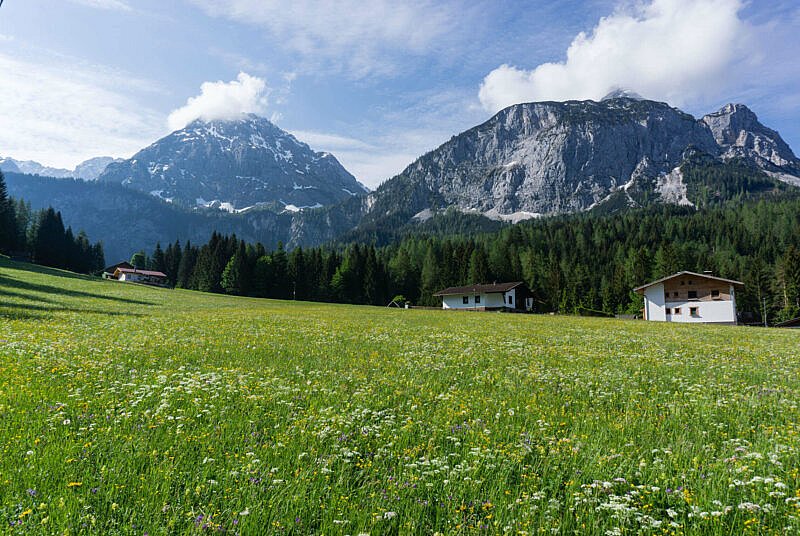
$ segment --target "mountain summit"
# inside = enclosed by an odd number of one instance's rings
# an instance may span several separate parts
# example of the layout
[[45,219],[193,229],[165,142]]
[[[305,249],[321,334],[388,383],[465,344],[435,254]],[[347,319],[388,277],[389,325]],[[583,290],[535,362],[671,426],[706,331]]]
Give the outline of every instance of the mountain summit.
[[291,212],[328,205],[367,191],[330,153],[317,152],[265,119],[249,113],[240,119],[207,121],[197,120],[159,140],[124,162],[109,165],[100,177],[100,181],[119,183],[174,203],[191,206],[219,207],[234,212],[258,205],[271,205],[278,209]]
[[641,206],[654,202],[688,205],[697,204],[692,192],[705,186],[694,184],[686,174],[690,164],[702,160],[704,166],[729,166],[717,175],[732,178],[733,166],[766,188],[782,186],[773,179],[800,186],[800,162],[778,133],[763,126],[745,105],[729,105],[699,120],[665,103],[635,99],[626,94],[600,101],[535,102],[509,106],[484,123],[466,131],[422,157],[373,192],[365,204],[367,221],[391,216],[397,221],[419,218],[449,207],[498,219],[515,221],[530,217],[578,212],[613,203],[617,206]]

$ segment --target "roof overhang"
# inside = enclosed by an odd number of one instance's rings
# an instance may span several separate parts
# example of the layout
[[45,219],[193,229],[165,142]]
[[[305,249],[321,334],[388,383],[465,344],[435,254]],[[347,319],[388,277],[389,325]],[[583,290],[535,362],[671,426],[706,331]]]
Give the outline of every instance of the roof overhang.
[[743,287],[745,283],[738,281],[714,276],[707,274],[703,274],[687,271],[684,271],[662,278],[641,286],[634,288],[633,291],[639,294],[643,294],[646,289],[650,287],[667,281],[675,278],[689,276],[702,278],[730,284],[730,285]]

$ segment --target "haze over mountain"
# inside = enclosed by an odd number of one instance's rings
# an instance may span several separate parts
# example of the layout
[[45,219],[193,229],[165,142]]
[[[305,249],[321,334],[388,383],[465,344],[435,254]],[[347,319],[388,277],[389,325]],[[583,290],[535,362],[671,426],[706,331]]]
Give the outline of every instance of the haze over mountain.
[[130,159],[109,165],[99,178],[101,182],[117,183],[184,206],[222,208],[231,212],[240,211],[259,206],[268,206],[291,212],[330,205],[367,191],[330,153],[313,151],[310,147],[265,119],[253,114],[246,114],[237,119],[196,120],[138,152]]
[[121,160],[110,157],[94,157],[79,164],[72,170],[46,166],[34,161],[21,161],[8,157],[4,158],[0,156],[0,170],[8,172],[16,172],[28,174],[59,178],[76,178],[86,180],[96,180],[109,163],[122,161]]

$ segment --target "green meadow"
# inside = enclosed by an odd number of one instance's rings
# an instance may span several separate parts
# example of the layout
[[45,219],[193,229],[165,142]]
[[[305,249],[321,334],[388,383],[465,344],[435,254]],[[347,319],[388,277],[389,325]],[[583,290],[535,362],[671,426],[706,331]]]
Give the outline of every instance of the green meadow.
[[576,317],[422,311],[237,298],[103,281],[0,259],[0,533],[21,534],[566,534],[786,534],[800,529],[800,408],[800,331],[737,327],[685,326]]

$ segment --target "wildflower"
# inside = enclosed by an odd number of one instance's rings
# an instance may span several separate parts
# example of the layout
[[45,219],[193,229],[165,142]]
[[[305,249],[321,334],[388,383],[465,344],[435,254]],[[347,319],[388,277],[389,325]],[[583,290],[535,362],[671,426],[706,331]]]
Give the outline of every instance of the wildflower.
[[388,520],[393,518],[397,516],[396,512],[392,511],[388,511],[384,513],[383,518],[383,519]]
[[66,486],[69,488],[78,487],[82,486],[82,482],[71,482]]

